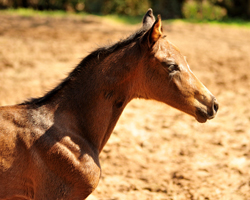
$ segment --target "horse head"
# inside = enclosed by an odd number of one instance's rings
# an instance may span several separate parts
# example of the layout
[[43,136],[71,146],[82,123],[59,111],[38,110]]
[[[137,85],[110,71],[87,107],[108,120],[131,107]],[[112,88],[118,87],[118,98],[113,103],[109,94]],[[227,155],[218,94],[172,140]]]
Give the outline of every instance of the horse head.
[[143,92],[142,96],[145,98],[154,99],[165,103],[190,115],[195,117],[197,121],[203,123],[210,119],[214,118],[218,110],[219,105],[215,97],[211,93],[198,79],[191,70],[185,58],[177,47],[169,41],[163,33],[163,29],[161,17],[158,15],[156,21],[150,8],[143,19],[143,28],[148,30],[141,39],[141,48],[143,48],[145,53],[143,57],[143,62],[142,64],[144,73],[143,86]]

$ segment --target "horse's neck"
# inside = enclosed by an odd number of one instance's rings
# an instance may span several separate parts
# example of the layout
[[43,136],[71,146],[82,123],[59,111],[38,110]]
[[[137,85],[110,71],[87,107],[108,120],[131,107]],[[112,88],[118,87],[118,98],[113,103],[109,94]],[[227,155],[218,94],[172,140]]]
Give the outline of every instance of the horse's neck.
[[[55,113],[66,113],[63,115],[59,114],[55,116],[59,118],[64,118],[64,120],[54,120],[62,123],[62,126],[70,125],[75,127],[74,130],[78,130],[80,135],[91,142],[98,150],[100,152],[109,138],[123,110],[127,104],[134,96],[133,92],[127,88],[132,88],[133,81],[128,78],[128,68],[124,69],[123,63],[112,64],[115,62],[105,63],[105,61],[94,68],[99,72],[95,73],[93,69],[83,71],[78,78],[79,80],[72,83],[71,87],[68,87],[68,91],[64,91],[63,101],[60,102],[58,109],[62,110]],[[64,123],[67,121],[71,123]],[[116,70],[119,73],[115,73]],[[120,67],[120,69],[116,68]]]

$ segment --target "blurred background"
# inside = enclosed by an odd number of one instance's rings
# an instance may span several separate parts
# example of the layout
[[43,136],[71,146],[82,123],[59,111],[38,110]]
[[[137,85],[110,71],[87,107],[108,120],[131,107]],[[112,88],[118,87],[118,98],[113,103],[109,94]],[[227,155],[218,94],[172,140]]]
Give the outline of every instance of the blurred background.
[[57,0],[59,1],[51,0],[0,0],[0,8],[32,8],[38,10],[61,10],[73,12],[84,12],[94,14],[104,15],[109,14],[113,14],[135,16],[139,16],[144,14],[145,10],[150,7],[157,13],[161,14],[164,19],[186,18],[187,19],[212,20],[224,20],[229,18],[250,19],[250,0]]
[[130,35],[140,28],[142,18],[150,6],[154,9],[154,15],[161,14],[164,20],[163,25],[163,31],[169,40],[179,48],[182,54],[186,57],[191,69],[200,80],[215,96],[220,104],[219,112],[215,118],[204,124],[200,124],[192,117],[159,102],[139,99],[131,101],[125,109],[114,130],[108,142],[100,155],[100,160],[102,168],[102,176],[98,186],[88,200],[243,200],[250,200],[250,46],[250,0],[206,0],[201,1],[175,0],[0,0],[0,106],[9,105],[20,103],[29,98],[41,96],[54,87],[87,55],[98,47],[112,44]]

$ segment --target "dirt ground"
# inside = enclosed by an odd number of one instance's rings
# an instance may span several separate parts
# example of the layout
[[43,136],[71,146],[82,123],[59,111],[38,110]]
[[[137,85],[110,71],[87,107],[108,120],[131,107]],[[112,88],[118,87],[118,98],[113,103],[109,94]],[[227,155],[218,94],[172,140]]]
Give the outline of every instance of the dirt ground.
[[[221,200],[250,200],[250,52],[250,29],[204,25],[175,23],[171,24],[164,24],[164,32],[167,36],[181,51],[187,57],[190,67],[196,75],[216,97],[221,106],[216,118],[204,124],[200,124],[193,118],[159,102],[142,100],[134,100],[127,107],[121,117],[111,137],[100,156],[102,175],[99,185],[93,194],[89,196],[87,200],[200,200],[204,199]],[[95,17],[72,17],[68,18],[28,17],[0,14],[0,105],[7,105],[19,103],[31,97],[38,97],[58,84],[80,61],[83,57],[96,48],[124,38],[137,29],[141,25],[125,25],[119,24]]]

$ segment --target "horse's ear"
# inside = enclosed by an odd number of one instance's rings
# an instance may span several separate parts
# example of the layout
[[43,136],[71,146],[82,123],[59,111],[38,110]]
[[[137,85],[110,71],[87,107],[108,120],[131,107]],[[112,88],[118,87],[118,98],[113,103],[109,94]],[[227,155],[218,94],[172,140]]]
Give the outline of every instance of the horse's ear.
[[158,15],[156,20],[152,27],[149,31],[148,40],[150,48],[151,47],[155,44],[162,35],[162,24],[161,17],[162,16]]
[[144,14],[143,21],[143,29],[146,29],[147,30],[151,28],[155,21],[155,18],[153,14],[153,11],[150,7],[145,15]]

